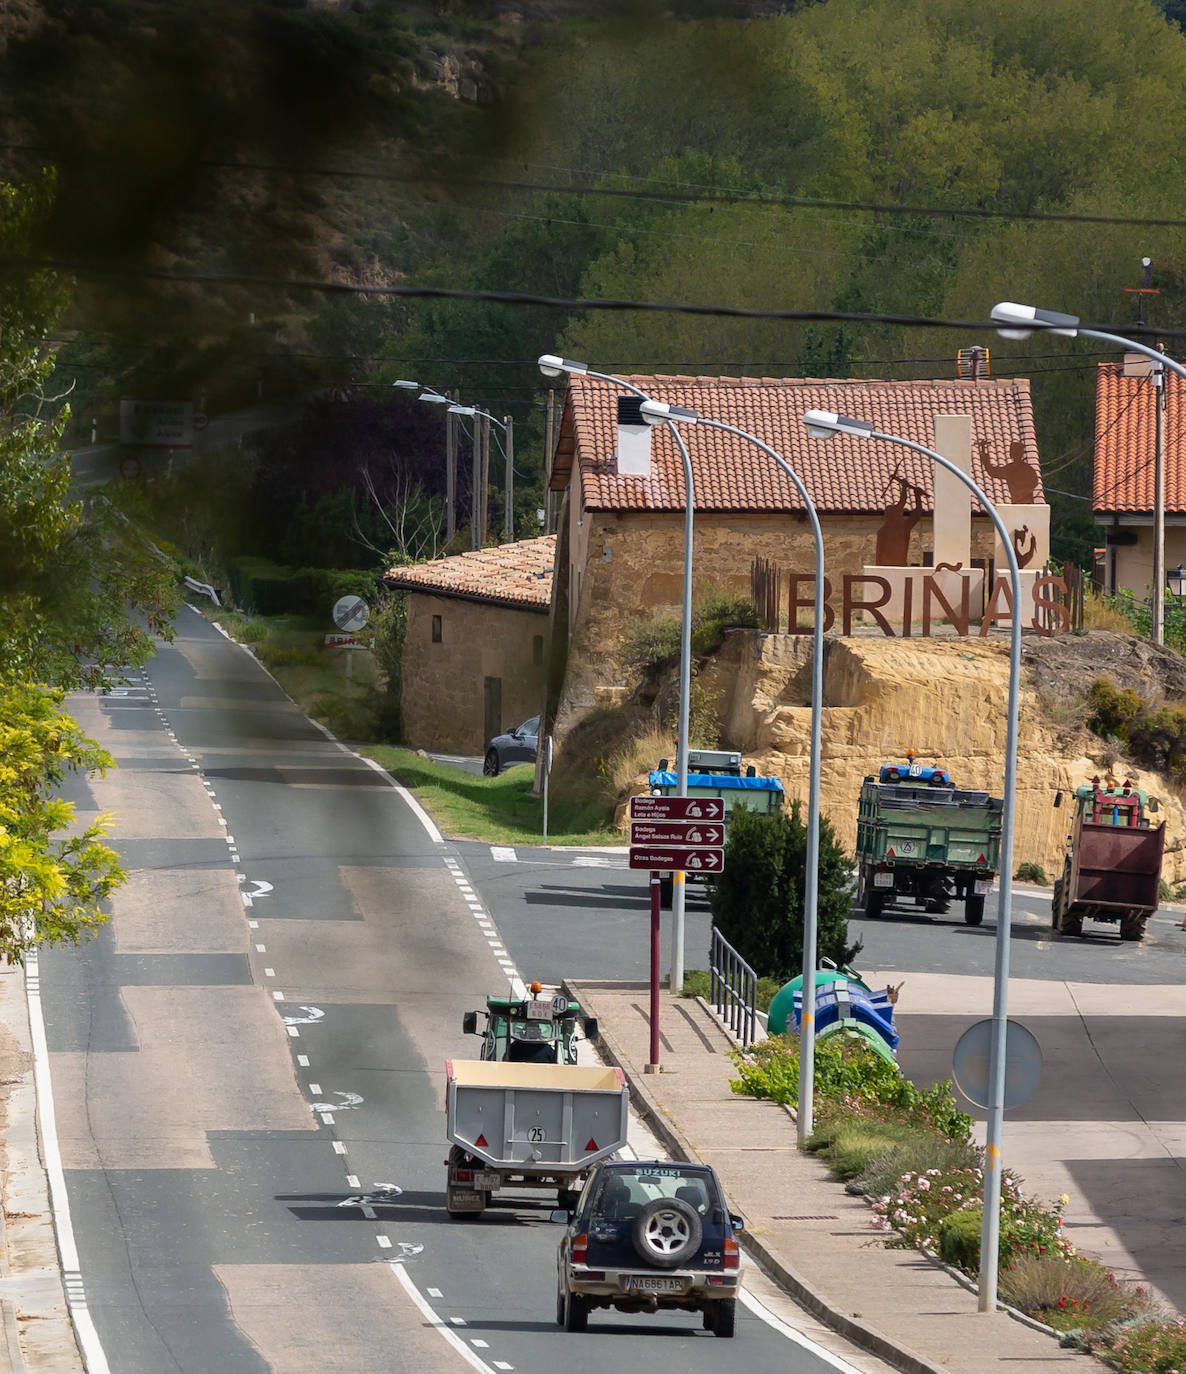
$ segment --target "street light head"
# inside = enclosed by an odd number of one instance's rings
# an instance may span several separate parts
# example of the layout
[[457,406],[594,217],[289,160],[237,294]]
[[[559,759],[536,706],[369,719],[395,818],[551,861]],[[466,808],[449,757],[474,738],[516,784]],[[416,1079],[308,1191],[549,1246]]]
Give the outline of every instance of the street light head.
[[588,370],[588,365],[584,363],[565,359],[557,355],[546,354],[539,356],[538,365],[543,375],[550,377],[557,377],[563,374],[584,375]]
[[420,384],[415,381],[401,379],[394,381],[391,385],[395,388],[410,390],[420,390]]
[[1044,326],[1043,332],[1075,338],[1078,332],[1079,317],[1012,302],[1000,302],[992,308],[991,317],[994,322],[1013,327],[997,329],[1002,338],[1025,339],[1033,332],[1033,326]]
[[452,404],[451,398],[433,392],[421,394],[419,399],[427,403],[448,405]]
[[872,424],[862,420],[840,415],[836,413],[818,410],[810,410],[803,415],[803,422],[809,436],[816,439],[828,439],[837,433],[857,437],[868,437],[873,431]]
[[462,405],[454,403],[449,405],[447,413],[457,414],[469,417],[473,417],[477,413],[475,407]]
[[693,410],[650,399],[641,401],[640,410],[643,418],[649,425],[657,425],[673,421],[692,424],[697,422],[699,418],[698,413]]

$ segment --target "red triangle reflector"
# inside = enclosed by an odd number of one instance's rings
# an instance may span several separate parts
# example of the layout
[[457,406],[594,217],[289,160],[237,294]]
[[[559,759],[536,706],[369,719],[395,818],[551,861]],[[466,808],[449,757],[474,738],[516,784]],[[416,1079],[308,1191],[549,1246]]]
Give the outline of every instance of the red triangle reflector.
[[976,862],[985,863],[986,861],[985,855],[982,853]]
[[488,1143],[484,1135],[485,1134],[480,1134],[474,1142],[476,1146],[487,1147],[488,1149]]
[[599,1148],[594,1138],[590,1138],[585,1147],[586,1151],[594,1151]]
[[887,850],[887,857],[896,857],[896,852],[892,847]]

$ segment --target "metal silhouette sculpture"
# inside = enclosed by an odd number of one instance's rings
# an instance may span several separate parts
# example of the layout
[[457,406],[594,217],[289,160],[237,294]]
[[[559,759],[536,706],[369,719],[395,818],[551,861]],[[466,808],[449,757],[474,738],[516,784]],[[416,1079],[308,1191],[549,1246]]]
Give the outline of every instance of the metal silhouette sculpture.
[[1015,505],[1034,505],[1039,481],[1038,472],[1025,460],[1025,447],[1023,441],[1015,440],[1010,444],[1008,461],[999,464],[990,459],[988,451],[988,440],[976,440],[981,463],[987,475],[1005,481],[1009,491],[1009,503]]
[[[895,471],[887,486],[897,485],[898,499],[886,507],[883,522],[877,532],[875,566],[908,566],[908,555],[911,532],[924,514],[923,504],[926,494],[921,488],[908,483]],[[915,504],[910,505],[911,495]]]
[[1011,532],[1011,538],[1017,558],[1019,568],[1026,568],[1032,561],[1037,550],[1037,536],[1031,532],[1028,525],[1023,525]]

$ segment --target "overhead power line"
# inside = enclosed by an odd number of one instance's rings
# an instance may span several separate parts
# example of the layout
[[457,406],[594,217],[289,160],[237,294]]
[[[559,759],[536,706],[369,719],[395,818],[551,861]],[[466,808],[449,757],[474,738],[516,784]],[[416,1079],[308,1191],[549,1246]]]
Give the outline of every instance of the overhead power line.
[[[562,184],[466,174],[424,176],[384,169],[348,167],[297,166],[253,161],[201,159],[194,165],[212,170],[278,174],[287,176],[372,180],[402,184],[449,187],[486,187],[520,192],[629,199],[673,203],[749,204],[813,210],[835,210],[895,215],[1028,222],[1099,224],[1121,226],[1186,228],[1186,219],[995,209],[977,206],[910,205],[890,202],[826,199],[765,192],[738,191],[721,188],[688,189],[660,189],[598,186],[578,183]],[[0,149],[52,155],[49,146],[0,143]],[[88,153],[88,161],[104,160],[103,153]],[[106,160],[121,161],[114,152]]]
[[[312,280],[275,278],[246,274],[176,274],[149,268],[128,272],[85,263],[40,259],[9,259],[0,265],[55,271],[102,280],[147,280],[184,285],[241,286],[287,291],[313,290],[327,295],[449,300],[562,309],[567,311],[644,312],[777,321],[855,323],[997,332],[1003,326],[990,320],[972,321],[893,313],[846,312],[830,310],[774,310],[731,306],[605,298],[559,297],[528,293],[422,286],[376,286]],[[1170,338],[1186,337],[1186,330],[1112,323],[1086,324],[1082,327],[1125,334],[1130,337]],[[1034,322],[1025,327],[1035,334],[1054,327]]]

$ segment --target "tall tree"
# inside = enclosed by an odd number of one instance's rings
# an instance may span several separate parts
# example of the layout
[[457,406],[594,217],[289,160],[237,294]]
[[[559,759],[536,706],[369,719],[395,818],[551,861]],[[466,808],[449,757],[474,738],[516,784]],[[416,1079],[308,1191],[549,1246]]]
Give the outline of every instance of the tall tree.
[[72,833],[73,807],[55,794],[67,769],[91,772],[108,767],[110,759],[61,708],[66,689],[108,686],[149,656],[153,634],[167,634],[174,598],[171,575],[132,527],[103,501],[87,504],[71,494],[69,460],[57,447],[68,409],[43,389],[54,363],[47,346],[67,297],[64,284],[48,272],[29,272],[26,266],[51,199],[52,183],[48,179],[31,188],[0,184],[0,954],[17,961],[33,944],[77,940],[104,920],[102,902],[124,877],[116,855],[102,840],[105,820]]

